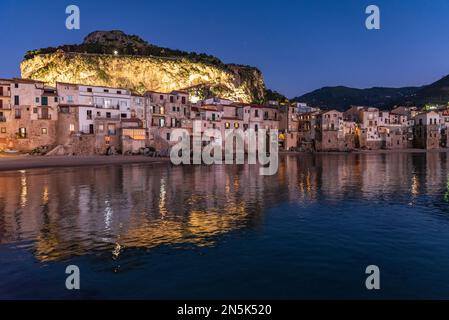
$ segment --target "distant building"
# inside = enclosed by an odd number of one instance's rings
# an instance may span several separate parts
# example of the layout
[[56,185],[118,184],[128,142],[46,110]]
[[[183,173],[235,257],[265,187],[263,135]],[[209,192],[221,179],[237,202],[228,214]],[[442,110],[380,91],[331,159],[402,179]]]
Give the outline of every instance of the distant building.
[[335,110],[329,110],[331,111],[320,112],[316,117],[316,151],[345,151],[349,150],[351,146],[345,142],[345,133],[344,128],[343,113]]
[[435,111],[430,111],[419,114],[415,116],[414,134],[415,142],[415,147],[425,149],[436,149],[440,148],[441,142],[441,133],[440,129],[441,121],[441,116]]

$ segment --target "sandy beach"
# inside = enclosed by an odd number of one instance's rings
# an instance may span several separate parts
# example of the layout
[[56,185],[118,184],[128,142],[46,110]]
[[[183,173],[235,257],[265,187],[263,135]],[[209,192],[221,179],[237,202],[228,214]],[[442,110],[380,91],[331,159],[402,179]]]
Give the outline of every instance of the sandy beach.
[[99,155],[95,156],[41,156],[19,155],[2,155],[0,157],[0,171],[19,170],[38,168],[65,167],[91,166],[100,165],[115,165],[122,164],[145,163],[166,163],[170,162],[169,158],[155,158],[143,156],[123,156],[119,155],[115,156],[103,156]]
[[[92,166],[99,165],[114,165],[127,164],[150,163],[170,163],[170,158],[155,158],[143,156],[124,156],[120,155],[112,156],[97,155],[93,156],[41,156],[0,154],[0,171],[19,170],[38,168],[67,167]],[[288,155],[295,156],[325,155],[340,154],[348,155],[355,154],[382,154],[405,153],[448,153],[449,149],[423,150],[425,149],[400,149],[396,150],[360,150],[349,152],[297,152],[285,151],[279,152],[280,157]]]

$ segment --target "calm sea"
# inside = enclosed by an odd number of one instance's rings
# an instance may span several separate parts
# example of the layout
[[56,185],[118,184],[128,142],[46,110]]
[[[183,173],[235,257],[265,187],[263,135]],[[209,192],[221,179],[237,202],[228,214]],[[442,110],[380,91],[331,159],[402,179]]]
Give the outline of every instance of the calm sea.
[[[277,176],[259,176],[257,166],[243,165],[190,166],[174,167],[168,164],[109,166],[46,169],[0,172],[0,298],[55,299],[101,298],[200,299],[226,298],[231,299],[254,298],[290,299],[295,298],[449,298],[449,156],[445,153],[395,153],[391,154],[339,154],[288,156],[281,158]],[[74,264],[80,268],[81,291],[68,291],[65,286],[65,268]],[[380,267],[380,291],[368,291],[365,286],[365,269],[369,264]]]

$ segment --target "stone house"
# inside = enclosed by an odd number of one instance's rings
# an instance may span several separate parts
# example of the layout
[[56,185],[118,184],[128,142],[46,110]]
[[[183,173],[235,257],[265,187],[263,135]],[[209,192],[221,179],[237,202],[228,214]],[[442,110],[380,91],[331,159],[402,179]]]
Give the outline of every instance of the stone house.
[[42,146],[52,146],[55,142],[55,132],[57,117],[57,111],[58,97],[55,88],[47,86],[42,82],[32,80],[20,79],[12,79],[1,81],[2,93],[2,107],[0,110],[0,149],[15,149],[21,151],[30,151],[35,148]]
[[441,144],[441,118],[440,114],[434,111],[422,113],[415,116],[414,133],[414,144],[416,148],[427,149],[436,149],[440,148]]
[[316,146],[315,144],[316,151],[344,151],[350,148],[345,143],[345,133],[344,128],[343,113],[335,110],[329,110],[321,113],[317,115],[316,120]]

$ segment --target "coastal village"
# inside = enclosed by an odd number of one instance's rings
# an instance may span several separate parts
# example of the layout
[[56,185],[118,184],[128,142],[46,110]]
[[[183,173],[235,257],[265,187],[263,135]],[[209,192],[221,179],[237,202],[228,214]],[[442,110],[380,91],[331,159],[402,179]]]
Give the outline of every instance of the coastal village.
[[424,109],[400,106],[388,111],[368,106],[353,106],[344,112],[314,108],[304,103],[280,103],[272,100],[262,104],[240,103],[217,97],[201,100],[193,99],[187,91],[175,91],[168,93],[149,91],[143,94],[138,94],[126,88],[117,88],[57,82],[55,87],[49,86],[43,82],[26,79],[0,79],[0,150],[7,152],[28,152],[37,154],[60,155],[129,154],[157,153],[162,156],[168,156],[170,148],[174,143],[170,139],[173,129],[182,128],[191,133],[195,126],[202,132],[208,129],[219,129],[223,135],[226,129],[244,130],[253,129],[256,133],[259,129],[278,130],[280,151],[319,152],[394,149],[438,149],[448,147],[449,121],[449,106],[436,106]]

